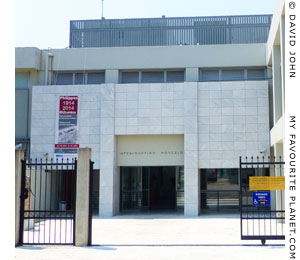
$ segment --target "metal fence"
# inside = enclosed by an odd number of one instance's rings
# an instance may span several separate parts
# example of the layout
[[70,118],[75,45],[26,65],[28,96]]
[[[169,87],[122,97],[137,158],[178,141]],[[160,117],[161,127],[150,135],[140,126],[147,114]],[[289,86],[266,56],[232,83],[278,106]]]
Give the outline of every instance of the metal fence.
[[73,245],[75,241],[75,231],[76,189],[76,174],[77,160],[44,160],[31,160],[22,160],[20,219],[20,225],[19,244],[49,244],[53,245],[62,244],[66,244]]
[[168,18],[164,17],[160,18],[128,19],[78,20],[70,21],[70,41],[69,43],[71,48],[97,47],[147,46],[193,45],[226,44],[255,43],[263,43],[267,42],[270,27],[272,18],[272,15],[249,15],[245,16],[229,16],[207,17],[184,17]]
[[[268,180],[265,178],[280,177],[284,176],[284,163],[280,158],[276,159],[275,157],[261,158],[245,158],[243,161],[240,156],[240,210],[241,240],[261,240],[262,244],[265,244],[266,240],[285,240],[285,215],[284,194],[284,190],[280,189],[273,189],[261,188],[254,191],[249,188],[250,177],[267,177],[260,180]],[[256,198],[260,197],[260,201]]]

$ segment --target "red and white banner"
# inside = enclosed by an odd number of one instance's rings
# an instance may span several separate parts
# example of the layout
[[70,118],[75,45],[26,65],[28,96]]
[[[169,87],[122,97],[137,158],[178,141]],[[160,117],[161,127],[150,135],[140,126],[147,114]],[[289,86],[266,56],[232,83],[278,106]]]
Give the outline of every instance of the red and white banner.
[[54,152],[56,155],[56,157],[65,157],[64,154],[67,154],[67,157],[70,157],[71,154],[76,155],[79,147],[78,136],[78,96],[59,96],[58,115],[58,119],[56,128],[55,143],[55,147]]

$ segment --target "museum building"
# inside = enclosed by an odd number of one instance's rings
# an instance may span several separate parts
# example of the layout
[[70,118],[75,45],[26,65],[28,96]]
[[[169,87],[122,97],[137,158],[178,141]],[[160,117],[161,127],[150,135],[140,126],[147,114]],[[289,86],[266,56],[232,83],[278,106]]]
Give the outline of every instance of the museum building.
[[[239,157],[264,156],[283,153],[282,140],[273,141],[271,130],[283,114],[274,119],[274,81],[282,90],[281,79],[273,76],[279,53],[272,54],[278,47],[275,36],[281,26],[281,20],[268,15],[236,16],[136,19],[107,19],[70,22],[70,47],[63,49],[16,48],[16,143],[24,143],[29,158],[74,158],[78,148],[88,147],[92,149],[92,159],[94,163],[93,204],[95,214],[105,217],[128,213],[151,212],[184,212],[184,216],[197,216],[204,213],[215,212],[237,211],[239,206]],[[59,176],[67,188],[72,181],[68,175]],[[66,192],[62,192],[61,199],[68,202]],[[285,14],[279,13],[280,18]]]

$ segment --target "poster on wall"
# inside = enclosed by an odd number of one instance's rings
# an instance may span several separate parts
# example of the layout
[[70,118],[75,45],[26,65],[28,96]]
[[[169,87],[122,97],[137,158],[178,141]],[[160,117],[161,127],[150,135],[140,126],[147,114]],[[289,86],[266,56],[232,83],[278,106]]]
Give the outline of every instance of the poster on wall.
[[59,96],[58,109],[58,114],[56,127],[55,142],[55,146],[54,153],[56,158],[67,158],[71,159],[76,158],[79,146],[78,137],[79,139],[78,132],[78,96]]

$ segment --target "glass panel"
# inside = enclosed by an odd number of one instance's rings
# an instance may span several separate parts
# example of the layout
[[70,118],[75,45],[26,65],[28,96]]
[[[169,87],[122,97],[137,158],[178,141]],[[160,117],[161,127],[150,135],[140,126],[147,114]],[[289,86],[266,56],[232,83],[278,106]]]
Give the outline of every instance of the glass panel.
[[248,69],[247,72],[247,79],[250,80],[254,80],[265,79],[265,70],[263,69]]
[[178,166],[180,167],[176,167],[176,209],[179,210],[183,210],[184,206],[184,166]]
[[162,71],[152,71],[150,72],[142,72],[142,78],[141,82],[144,83],[163,83],[164,81],[164,72]]
[[244,80],[244,70],[238,69],[234,70],[222,70],[222,80]]
[[54,78],[54,85],[72,85],[73,83],[73,73],[57,73]]
[[84,73],[75,73],[75,84],[78,85],[84,84]]
[[121,77],[121,83],[139,83],[139,72],[122,72]]
[[238,177],[238,169],[207,169],[205,170],[206,180],[206,186],[208,190],[239,190]]
[[167,82],[184,82],[184,71],[167,71]]
[[201,70],[201,78],[200,76],[201,81],[219,81],[219,71],[217,70]]
[[100,84],[105,83],[105,73],[103,72],[90,72],[89,74],[88,72],[87,79],[87,84]]
[[29,73],[16,73],[15,76],[15,88],[23,88],[27,89],[29,86]]

